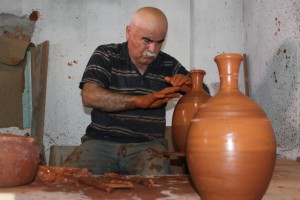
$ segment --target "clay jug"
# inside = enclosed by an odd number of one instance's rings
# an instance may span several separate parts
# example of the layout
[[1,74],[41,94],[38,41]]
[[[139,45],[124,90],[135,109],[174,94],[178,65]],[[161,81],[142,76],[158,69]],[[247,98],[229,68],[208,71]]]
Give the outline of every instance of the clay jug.
[[192,82],[192,87],[191,91],[182,96],[177,103],[175,107],[172,119],[172,137],[174,148],[176,152],[185,153],[186,140],[189,126],[191,120],[197,111],[200,106],[210,98],[210,95],[204,91],[203,86],[203,80],[206,73],[204,70],[192,70],[189,72]]
[[242,56],[238,54],[222,54],[215,57],[215,61],[218,66],[220,81],[220,89],[218,93],[202,105],[191,121],[188,134],[186,151],[187,161],[191,177],[202,200],[230,199],[231,200],[257,200],[262,198],[269,185],[274,169],[276,157],[276,145],[274,133],[271,124],[262,108],[259,105],[239,91],[238,84],[239,68],[242,60]]
[[37,174],[39,167],[39,155],[37,143],[35,138],[31,137],[12,135],[14,134],[6,134],[0,133],[0,145],[1,149],[0,158],[0,187],[6,187],[19,186],[31,183],[35,178]]

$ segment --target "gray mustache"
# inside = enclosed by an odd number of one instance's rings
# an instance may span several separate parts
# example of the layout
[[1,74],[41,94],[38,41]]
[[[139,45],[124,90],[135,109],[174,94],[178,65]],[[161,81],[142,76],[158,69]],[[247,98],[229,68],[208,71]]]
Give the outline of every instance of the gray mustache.
[[156,53],[148,51],[145,51],[143,54],[144,56],[149,57],[155,57],[156,55]]

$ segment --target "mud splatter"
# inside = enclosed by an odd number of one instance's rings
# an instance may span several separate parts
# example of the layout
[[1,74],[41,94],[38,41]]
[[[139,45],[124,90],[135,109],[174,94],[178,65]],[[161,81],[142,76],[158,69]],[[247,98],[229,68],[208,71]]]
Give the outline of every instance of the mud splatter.
[[29,17],[30,20],[33,21],[37,21],[38,20],[40,16],[40,12],[38,10],[34,10],[34,12],[33,10]]
[[68,66],[71,67],[74,65],[72,64],[78,64],[78,60],[74,60],[70,62],[68,62]]
[[280,27],[281,23],[280,20],[278,20],[277,16],[275,19],[275,23],[277,30],[276,29],[275,35],[279,34],[277,33],[280,32]]

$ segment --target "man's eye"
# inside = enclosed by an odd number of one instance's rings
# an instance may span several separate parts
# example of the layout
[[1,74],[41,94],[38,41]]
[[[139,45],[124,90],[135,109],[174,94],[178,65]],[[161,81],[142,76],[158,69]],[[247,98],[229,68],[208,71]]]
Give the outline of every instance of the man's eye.
[[143,38],[143,42],[146,44],[148,44],[152,42],[152,40],[145,38]]
[[164,41],[164,39],[162,40],[157,41],[158,44],[162,44]]

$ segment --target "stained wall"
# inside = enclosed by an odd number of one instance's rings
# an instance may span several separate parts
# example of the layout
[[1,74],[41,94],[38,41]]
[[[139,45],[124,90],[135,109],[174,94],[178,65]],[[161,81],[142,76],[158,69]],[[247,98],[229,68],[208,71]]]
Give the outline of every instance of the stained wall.
[[245,48],[249,56],[250,93],[252,98],[258,102],[265,110],[272,122],[279,148],[279,152],[282,156],[294,159],[300,155],[299,146],[299,103],[300,65],[299,60],[300,56],[299,52],[300,46],[300,1],[296,0],[254,0],[252,1],[244,1]]

